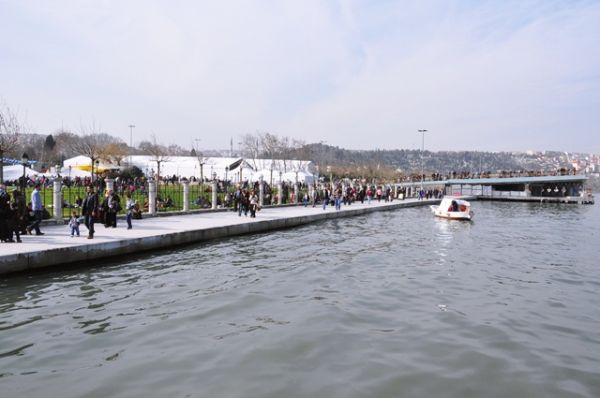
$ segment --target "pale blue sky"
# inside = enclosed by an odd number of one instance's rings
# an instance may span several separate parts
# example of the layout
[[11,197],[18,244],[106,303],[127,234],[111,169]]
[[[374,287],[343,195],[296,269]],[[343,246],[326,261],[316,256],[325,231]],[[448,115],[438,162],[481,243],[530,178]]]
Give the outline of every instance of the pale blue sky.
[[153,135],[164,144],[176,143],[188,148],[197,137],[205,148],[225,148],[244,133],[262,131],[353,149],[421,148],[419,129],[428,129],[425,147],[434,150],[562,150],[600,153],[600,1],[316,1],[126,1],[57,1],[0,0],[0,99],[20,113],[33,132],[48,134],[62,127],[77,131],[95,121],[107,132],[129,141],[129,124],[135,124],[134,143]]

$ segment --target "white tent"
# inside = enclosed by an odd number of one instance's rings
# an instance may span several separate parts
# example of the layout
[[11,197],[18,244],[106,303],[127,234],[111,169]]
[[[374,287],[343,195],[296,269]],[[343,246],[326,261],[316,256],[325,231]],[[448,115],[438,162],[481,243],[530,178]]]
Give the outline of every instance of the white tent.
[[78,177],[81,178],[90,177],[91,179],[91,171],[81,170],[80,168],[76,167],[75,168],[71,166],[72,167],[62,167],[60,171],[61,176],[66,177],[74,178]]
[[[169,177],[173,176],[189,178],[193,177],[198,178],[202,176],[210,181],[215,173],[217,179],[230,181],[236,183],[241,181],[257,181],[262,174],[264,180],[269,182],[272,174],[274,183],[279,180],[279,172],[284,170],[294,175],[288,181],[294,181],[298,170],[298,181],[312,181],[311,168],[313,164],[309,161],[291,160],[247,159],[227,157],[209,157],[201,158],[190,156],[165,156],[160,165],[160,171],[161,177]],[[152,156],[140,155],[135,155],[125,158],[125,162],[137,167],[148,176],[156,175],[158,167],[157,163]],[[62,170],[62,175],[68,175],[68,167],[71,166],[71,177],[75,176],[74,169],[90,172],[91,168],[91,159],[86,156],[78,156],[64,161],[64,166]],[[100,170],[118,167],[107,164],[102,163],[98,165]]]
[[[4,180],[9,181],[16,180],[23,176],[23,165],[14,165],[12,166],[4,166],[3,169]],[[25,167],[25,175],[31,178],[38,176],[49,176],[49,174],[36,171],[30,168]]]
[[[70,166],[71,170],[71,175],[75,178],[74,170],[79,170],[87,172],[90,177],[92,167],[91,158],[81,155],[73,158],[68,159],[63,162],[63,166],[62,170],[67,170],[62,174],[67,176]],[[118,169],[121,167],[103,162],[99,162],[94,165],[94,172],[98,171],[96,170],[105,171],[111,169]]]
[[313,175],[302,171],[290,171],[292,172],[283,173],[282,176],[282,180],[285,181],[289,182],[294,183],[297,181],[301,183],[306,183],[311,184],[313,181]]
[[[189,178],[193,177],[198,178],[202,177],[209,180],[213,178],[214,173],[218,179],[224,180],[225,178],[232,180],[236,174],[239,174],[239,167],[233,170],[229,170],[230,166],[240,161],[240,158],[230,158],[226,157],[222,158],[210,157],[201,158],[189,156],[165,156],[160,165],[160,173],[162,177],[176,176]],[[151,156],[136,155],[131,157],[131,164],[141,169],[148,176],[153,175],[157,172],[158,166],[156,160]]]
[[70,166],[73,168],[75,168],[80,166],[84,166],[91,167],[91,159],[87,156],[80,155],[69,159],[64,160],[63,165],[63,167],[66,167]]

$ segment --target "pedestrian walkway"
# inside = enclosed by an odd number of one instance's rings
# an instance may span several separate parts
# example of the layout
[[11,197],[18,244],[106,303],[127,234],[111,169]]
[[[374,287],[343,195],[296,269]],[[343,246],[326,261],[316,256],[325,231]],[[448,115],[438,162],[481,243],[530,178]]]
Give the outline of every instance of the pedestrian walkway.
[[373,212],[438,203],[440,200],[424,200],[408,199],[389,203],[373,201],[370,205],[357,203],[335,210],[333,206],[329,206],[324,211],[320,205],[315,207],[291,206],[276,206],[263,208],[255,218],[240,216],[234,211],[210,211],[193,214],[183,214],[164,217],[147,217],[141,220],[134,220],[133,229],[127,231],[125,221],[119,220],[118,228],[106,228],[101,224],[95,224],[96,233],[93,240],[86,239],[87,231],[84,225],[80,225],[81,237],[71,237],[68,225],[47,225],[42,228],[45,235],[41,236],[29,235],[22,237],[23,243],[0,243],[0,274],[86,261],[136,253],[231,236],[287,228],[332,218],[353,216]]

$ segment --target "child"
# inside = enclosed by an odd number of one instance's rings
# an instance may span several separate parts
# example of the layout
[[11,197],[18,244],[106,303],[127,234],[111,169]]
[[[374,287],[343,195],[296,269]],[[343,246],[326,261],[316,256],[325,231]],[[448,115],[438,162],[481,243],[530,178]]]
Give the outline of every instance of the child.
[[69,221],[69,226],[71,229],[71,237],[73,237],[75,233],[76,233],[78,237],[80,236],[79,225],[80,223],[79,218],[76,211],[73,211],[71,217]]

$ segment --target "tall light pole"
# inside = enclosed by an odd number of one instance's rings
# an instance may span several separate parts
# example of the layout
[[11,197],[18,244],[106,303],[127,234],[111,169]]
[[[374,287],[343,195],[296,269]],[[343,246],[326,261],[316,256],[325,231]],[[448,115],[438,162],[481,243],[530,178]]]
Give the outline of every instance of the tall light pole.
[[200,145],[201,139],[199,138],[195,138],[194,141],[196,142],[195,147],[196,155],[198,159],[200,168],[200,179],[202,185],[204,183],[203,178],[203,172],[204,158],[202,152],[201,154]]
[[132,158],[131,152],[133,147],[132,140],[132,134],[133,128],[137,127],[131,123],[128,127],[130,128],[130,146],[129,153],[130,151],[129,160],[129,164],[131,168]]
[[25,185],[26,179],[26,168],[29,162],[29,158],[27,154],[23,152],[22,158],[23,174],[21,182],[21,188],[24,199],[25,197],[25,189],[26,183]]
[[422,140],[421,159],[421,191],[423,191],[424,168],[424,140],[425,132],[429,131],[425,129],[419,129],[418,132],[422,133]]

